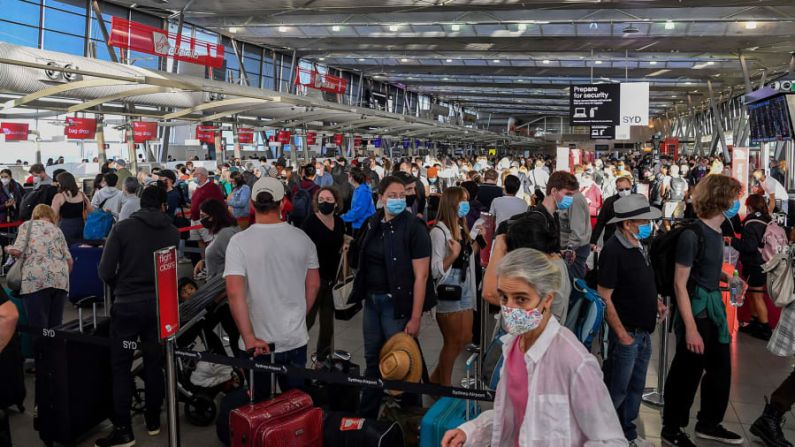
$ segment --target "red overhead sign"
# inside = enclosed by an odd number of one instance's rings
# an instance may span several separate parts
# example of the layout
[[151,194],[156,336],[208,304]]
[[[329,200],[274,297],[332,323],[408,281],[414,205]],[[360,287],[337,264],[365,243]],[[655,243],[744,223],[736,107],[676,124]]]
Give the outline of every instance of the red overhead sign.
[[136,143],[144,143],[144,142],[157,139],[157,122],[135,121],[131,122],[133,135],[133,141]]
[[291,133],[288,131],[278,131],[277,136],[277,141],[282,144],[290,144],[291,138]]
[[254,144],[254,130],[249,128],[238,128],[238,143],[243,144]]
[[157,296],[158,310],[159,334],[161,340],[165,340],[174,336],[179,328],[180,324],[179,315],[178,289],[177,272],[177,252],[176,247],[172,246],[154,252],[155,279]]
[[198,125],[196,129],[196,139],[203,143],[214,143],[216,134],[217,128],[213,126]]
[[170,57],[176,60],[197,64],[219,69],[223,67],[224,59],[224,49],[223,45],[206,42],[169,32],[165,30],[116,17],[112,17],[110,39],[109,44],[116,47],[164,57]]
[[23,141],[28,139],[29,125],[26,123],[0,123],[0,132],[5,135],[5,141]]
[[334,143],[338,146],[342,146],[342,145],[344,141],[344,135],[342,134],[335,134],[334,137]]
[[360,135],[356,135],[355,137],[354,135],[354,147],[361,147],[362,143],[362,138]]
[[318,135],[314,132],[307,132],[306,137],[307,141],[307,145],[312,145],[316,144],[316,137]]
[[66,117],[66,125],[64,129],[64,134],[70,139],[94,139],[97,127],[97,123],[96,119],[86,118]]
[[318,90],[330,93],[343,94],[347,91],[348,83],[346,79],[328,74],[321,73],[315,70],[298,67],[296,72],[295,85],[299,85]]

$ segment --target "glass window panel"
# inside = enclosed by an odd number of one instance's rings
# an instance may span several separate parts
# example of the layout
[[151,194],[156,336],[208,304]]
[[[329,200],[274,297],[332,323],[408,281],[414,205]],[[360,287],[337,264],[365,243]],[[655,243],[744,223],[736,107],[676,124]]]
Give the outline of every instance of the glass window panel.
[[82,56],[84,52],[84,38],[50,31],[45,31],[43,45],[45,50],[51,50],[76,55]]
[[0,41],[4,41],[12,44],[38,48],[38,29],[36,28],[22,25],[14,24],[0,20]]
[[225,55],[226,67],[232,69],[239,70],[239,63],[237,57],[234,53],[235,52],[226,52]]
[[162,19],[148,14],[146,14],[133,10],[132,12],[131,19],[132,21],[140,23],[158,28],[162,28]]
[[40,6],[36,3],[17,0],[3,0],[0,4],[2,6],[3,18],[19,23],[37,26],[39,25],[40,13]]
[[260,61],[249,58],[244,58],[244,64],[246,71],[250,78],[258,77],[260,74]]
[[195,38],[201,41],[217,44],[218,42],[218,37],[217,33],[214,33],[197,27],[195,30]]
[[[104,39],[100,27],[99,23],[96,19],[92,19],[91,24],[91,32],[90,39],[100,40],[104,42]],[[108,16],[104,21],[109,34],[111,31],[111,26],[110,17]],[[107,16],[103,12],[103,17]]]
[[129,58],[131,63],[136,66],[146,68],[155,69],[155,70],[159,69],[159,57],[154,55],[133,51],[131,51]]
[[50,30],[64,32],[81,36],[84,34],[85,24],[85,16],[78,15],[72,13],[50,8],[45,8],[44,15],[44,28]]
[[262,48],[252,44],[246,43],[243,46],[244,56],[247,57],[257,59],[261,58]]
[[86,2],[83,0],[45,0],[44,5],[49,7],[56,8],[85,16],[86,14]]
[[[91,39],[95,47],[96,58],[107,61],[111,60],[110,56],[104,41],[99,40],[95,40]],[[116,54],[118,55],[118,50],[116,50]]]

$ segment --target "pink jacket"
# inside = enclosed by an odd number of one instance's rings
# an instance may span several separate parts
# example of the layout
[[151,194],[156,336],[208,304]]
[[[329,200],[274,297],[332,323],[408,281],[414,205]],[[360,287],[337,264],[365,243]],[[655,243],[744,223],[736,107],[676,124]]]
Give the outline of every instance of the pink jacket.
[[589,209],[589,213],[591,217],[596,217],[598,215],[603,203],[603,197],[599,186],[594,183],[589,186],[581,189],[581,193],[584,195],[588,202]]
[[[598,364],[594,356],[587,352],[582,344],[571,331],[561,326],[555,318],[551,318],[543,332],[530,349],[525,353],[528,375],[528,400],[523,423],[519,430],[519,447],[559,446],[563,447],[604,446],[628,446],[624,436]],[[467,436],[465,447],[473,446],[513,447],[513,410],[504,381],[500,381],[497,388],[493,410],[484,411],[479,417],[460,426]],[[507,356],[515,336],[507,335],[501,339],[503,343],[503,355]],[[500,371],[503,378],[506,372]]]

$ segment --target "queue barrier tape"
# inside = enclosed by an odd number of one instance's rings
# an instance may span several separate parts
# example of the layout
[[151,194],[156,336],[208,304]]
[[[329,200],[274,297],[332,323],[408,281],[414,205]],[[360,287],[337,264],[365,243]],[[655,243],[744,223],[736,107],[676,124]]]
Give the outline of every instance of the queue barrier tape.
[[[299,376],[305,379],[314,380],[324,383],[331,384],[401,391],[410,393],[490,402],[494,402],[494,392],[486,390],[470,389],[429,384],[395,381],[356,375],[351,375],[340,372],[326,371],[272,363],[259,359],[250,359],[231,357],[211,353],[180,349],[176,349],[175,355],[182,358],[245,369],[290,376]],[[44,328],[36,328],[26,325],[19,325],[16,330],[47,339],[59,339],[110,347],[113,343],[109,338],[61,330]],[[135,340],[122,340],[122,347],[133,351],[142,348],[145,343]],[[158,343],[158,347],[163,346]]]
[[[20,226],[26,221],[12,221],[14,222],[0,223],[0,229],[5,228],[15,228]],[[192,225],[194,226],[179,227],[177,228],[179,232],[185,232],[193,230],[199,230],[204,227],[201,225]],[[242,223],[249,222],[249,217],[237,218],[237,222]]]

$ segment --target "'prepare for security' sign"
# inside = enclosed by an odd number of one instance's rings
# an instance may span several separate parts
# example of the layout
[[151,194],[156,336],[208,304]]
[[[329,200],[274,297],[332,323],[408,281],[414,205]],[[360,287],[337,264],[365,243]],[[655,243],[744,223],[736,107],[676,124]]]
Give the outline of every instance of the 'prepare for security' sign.
[[572,85],[570,91],[570,122],[572,126],[585,125],[618,125],[620,117],[620,108],[621,84],[595,84],[593,85]]

